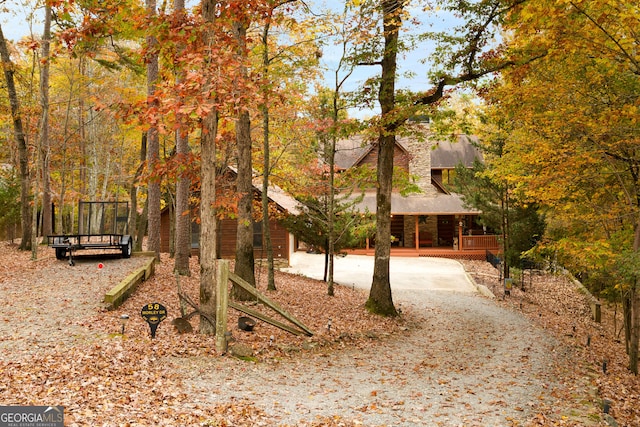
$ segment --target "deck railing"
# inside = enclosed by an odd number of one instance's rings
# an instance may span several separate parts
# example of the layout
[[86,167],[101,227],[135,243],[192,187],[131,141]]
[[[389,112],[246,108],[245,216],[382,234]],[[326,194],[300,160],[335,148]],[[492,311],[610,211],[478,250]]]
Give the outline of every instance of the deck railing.
[[462,235],[462,243],[460,246],[460,250],[467,250],[490,249],[499,249],[499,245],[498,240],[496,235],[471,235],[473,236],[466,235]]

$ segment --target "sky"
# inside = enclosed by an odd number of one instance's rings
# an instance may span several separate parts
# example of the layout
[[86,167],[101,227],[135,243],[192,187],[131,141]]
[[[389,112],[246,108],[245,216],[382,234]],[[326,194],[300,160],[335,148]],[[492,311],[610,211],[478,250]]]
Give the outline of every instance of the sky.
[[[396,89],[408,89],[416,91],[425,91],[433,87],[428,78],[430,67],[427,58],[434,52],[434,41],[425,41],[418,45],[410,52],[405,52],[398,55],[398,64]],[[412,23],[406,22],[402,25],[405,33],[410,32],[414,34],[432,31],[443,31],[454,26],[456,22],[453,16],[440,11],[436,14],[424,11],[419,5],[408,6],[408,11],[412,19]],[[378,66],[358,66],[345,85],[346,90],[352,90],[360,86],[369,78],[379,76],[382,68]],[[335,87],[335,72],[341,51],[329,47],[325,50],[322,60],[327,68],[327,83],[329,87]],[[376,108],[372,110],[350,110],[350,115],[359,118],[366,118],[378,113],[380,109]],[[338,2],[327,0],[327,4],[338,12],[342,11],[343,1]],[[406,77],[404,74],[410,72],[414,75],[410,78]],[[410,4],[422,3],[419,1],[414,1]]]
[[33,20],[29,18],[33,12],[31,7],[23,5],[23,3],[33,3],[33,1],[25,0],[5,0],[0,6],[0,21],[5,38],[16,42],[26,35],[30,34],[33,29],[33,33],[42,33],[42,21],[38,22],[37,16]]

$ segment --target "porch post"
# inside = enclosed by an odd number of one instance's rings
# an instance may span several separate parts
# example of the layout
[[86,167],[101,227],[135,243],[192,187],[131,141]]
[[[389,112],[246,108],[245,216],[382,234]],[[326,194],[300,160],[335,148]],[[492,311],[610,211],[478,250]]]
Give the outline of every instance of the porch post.
[[458,249],[461,250],[463,249],[463,223],[462,219],[459,223],[459,233],[458,231],[459,236],[458,245]]
[[414,215],[415,233],[414,244],[417,251],[419,248],[419,215]]

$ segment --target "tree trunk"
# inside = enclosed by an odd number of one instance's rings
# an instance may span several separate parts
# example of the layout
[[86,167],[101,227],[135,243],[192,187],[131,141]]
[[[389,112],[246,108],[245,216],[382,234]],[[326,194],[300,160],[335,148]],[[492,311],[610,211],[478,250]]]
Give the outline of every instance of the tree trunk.
[[[160,260],[160,212],[161,202],[160,177],[156,174],[155,169],[159,162],[159,135],[157,127],[151,126],[147,133],[147,169],[150,176],[148,182],[148,202],[147,206],[148,210],[148,232],[147,249],[155,253],[156,259]],[[157,53],[151,53],[147,59],[147,93],[152,104],[158,103],[154,99],[159,70],[159,62]],[[153,17],[156,13],[156,0],[146,0],[148,17]],[[147,36],[147,43],[149,48],[154,49],[158,41],[152,36]]]
[[[263,176],[261,202],[262,204],[262,218],[264,243],[267,257],[267,273],[268,271],[267,286],[267,290],[276,290],[274,271],[274,265],[273,250],[270,231],[268,191],[271,167],[270,162],[270,140],[269,142],[270,133],[269,88],[265,85],[263,88],[263,102],[261,109],[263,120]],[[270,21],[266,21],[262,36],[263,54],[262,58],[263,72],[263,77],[269,82],[269,51],[268,38],[270,26]]]
[[[176,192],[175,225],[175,250],[174,271],[178,274],[186,276],[190,276],[189,260],[191,249],[191,220],[189,200],[191,182],[187,176],[180,176],[177,183]],[[187,145],[186,151],[188,152],[187,138],[185,136],[178,138],[178,145]],[[177,150],[179,153],[186,148],[183,146]]]
[[509,234],[508,205],[508,195],[506,187],[505,190],[502,194],[501,207],[502,225],[501,223],[502,233],[503,257],[503,262],[502,269],[503,267],[502,276],[503,280],[510,278],[510,268],[507,256],[510,250]]
[[50,178],[50,160],[51,150],[49,138],[49,80],[50,58],[49,59],[51,33],[50,29],[51,25],[51,6],[45,6],[45,15],[44,28],[42,40],[42,50],[40,80],[40,101],[42,112],[41,111],[40,134],[40,147],[42,159],[42,235],[45,236],[51,235],[53,230],[52,217],[52,208]]
[[390,283],[389,270],[391,239],[390,221],[391,209],[391,199],[393,175],[393,162],[395,142],[395,134],[397,126],[396,120],[391,118],[395,105],[395,95],[396,61],[398,45],[398,34],[401,24],[402,3],[398,0],[382,0],[383,14],[383,31],[385,40],[379,96],[379,102],[381,107],[382,125],[378,141],[376,212],[376,236],[374,269],[372,285],[366,305],[369,311],[380,315],[393,316],[398,315],[393,303]]
[[67,234],[71,232],[65,224],[63,218],[65,214],[65,205],[67,182],[67,167],[69,163],[68,160],[68,142],[70,137],[69,130],[72,108],[72,104],[74,101],[74,94],[73,85],[76,80],[70,80],[71,85],[69,89],[69,96],[67,102],[63,130],[62,163],[62,168],[60,172],[60,180],[61,184],[58,205],[58,212],[54,229],[54,234]]
[[[189,201],[191,182],[187,173],[181,173],[178,177],[176,188],[175,229],[175,248],[174,271],[178,275],[190,276],[189,260],[191,249],[191,219]],[[179,161],[184,161],[189,152],[188,135],[188,130],[181,127],[176,132],[176,149]],[[175,0],[175,11],[184,15],[185,4],[184,0]],[[179,70],[177,78],[177,83],[183,82],[183,73]]]
[[[80,149],[81,155],[79,176],[80,190],[80,195],[82,199],[87,195],[87,136],[85,116],[85,105],[84,100],[87,95],[84,90],[85,88],[81,82],[79,90],[80,95],[78,101],[78,123],[80,142]],[[84,56],[80,56],[79,61],[80,82],[85,81],[86,73],[86,65]]]
[[128,231],[129,235],[133,236],[134,241],[133,248],[134,251],[142,251],[142,244],[146,229],[146,202],[145,206],[143,214],[138,214],[138,206],[137,201],[138,197],[138,187],[140,176],[142,175],[147,148],[147,133],[143,132],[141,136],[140,155],[140,164],[137,169],[131,184],[130,193],[130,209],[128,221]]
[[[216,147],[215,143],[218,123],[217,111],[214,107],[202,120],[201,149],[201,194],[200,215],[201,219],[200,240],[200,309],[207,317],[200,315],[200,323],[199,332],[206,334],[215,334],[216,305],[217,243],[217,225],[215,208],[216,198]],[[213,25],[215,21],[217,1],[213,0],[202,0],[202,17],[206,24],[211,26],[207,29],[205,43],[212,49],[215,43],[215,36],[213,30]]]
[[391,241],[390,221],[391,213],[391,195],[392,185],[386,177],[392,175],[393,165],[393,155],[395,139],[395,135],[386,135],[380,137],[378,141],[378,180],[377,197],[375,255],[373,280],[368,300],[365,304],[369,310],[374,313],[387,316],[393,316],[398,315],[393,303],[390,282],[389,269]]
[[21,226],[22,232],[19,250],[30,250],[32,237],[31,226],[30,193],[29,195],[30,182],[28,158],[28,149],[26,139],[23,128],[19,101],[16,90],[14,78],[13,64],[11,60],[7,44],[0,24],[0,59],[2,60],[7,90],[10,103],[14,134],[15,139],[18,146],[21,191],[20,195],[21,217]]
[[[631,318],[630,333],[629,356],[629,368],[636,376],[638,373],[638,361],[639,351],[640,329],[640,291],[638,288],[638,281],[635,279],[631,292]],[[636,225],[635,234],[633,245],[633,250],[637,253],[640,249],[640,216]]]
[[629,351],[629,368],[636,376],[638,373],[638,367],[639,345],[640,333],[639,329],[640,321],[640,293],[637,288],[638,284],[637,282],[633,284],[633,288],[631,294],[631,321]]
[[630,291],[628,292],[624,292],[622,296],[623,316],[623,324],[625,335],[625,350],[628,356],[630,354],[631,332],[632,301],[632,296]]
[[[237,168],[236,189],[239,196],[237,207],[237,229],[235,263],[234,272],[252,286],[255,287],[255,266],[253,248],[253,227],[254,223],[252,206],[253,200],[252,144],[250,130],[250,118],[249,113],[246,109],[246,101],[240,101],[238,107],[238,119],[236,123],[237,159]],[[240,64],[239,76],[241,86],[246,81],[248,72],[244,63],[246,59],[246,34],[247,28],[244,23],[237,22],[233,25],[236,33],[238,56]],[[240,300],[247,300],[252,299],[252,295],[245,290],[234,285],[233,290],[233,298]],[[240,87],[235,89],[241,91]]]

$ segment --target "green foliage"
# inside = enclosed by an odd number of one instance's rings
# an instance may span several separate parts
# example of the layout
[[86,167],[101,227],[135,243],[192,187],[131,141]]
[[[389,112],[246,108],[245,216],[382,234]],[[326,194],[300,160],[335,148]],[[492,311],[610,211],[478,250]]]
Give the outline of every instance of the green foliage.
[[532,248],[543,235],[545,228],[545,221],[536,204],[524,203],[517,198],[517,193],[511,192],[505,183],[494,178],[488,173],[487,166],[481,162],[476,160],[472,168],[467,168],[462,165],[458,165],[455,170],[454,186],[457,193],[462,194],[466,205],[482,211],[479,222],[491,229],[498,230],[505,239],[504,245],[506,262],[510,266],[520,266],[522,254]]
[[[283,225],[299,239],[318,248],[326,248],[328,240],[329,220],[328,207],[325,199],[308,196],[297,198],[304,206],[303,212],[299,215],[288,215],[283,220]],[[345,202],[336,202],[336,206],[334,218],[334,252],[338,253],[345,248],[352,247],[373,234],[375,227],[373,216],[369,214],[363,214],[354,210],[354,206],[358,199]]]

